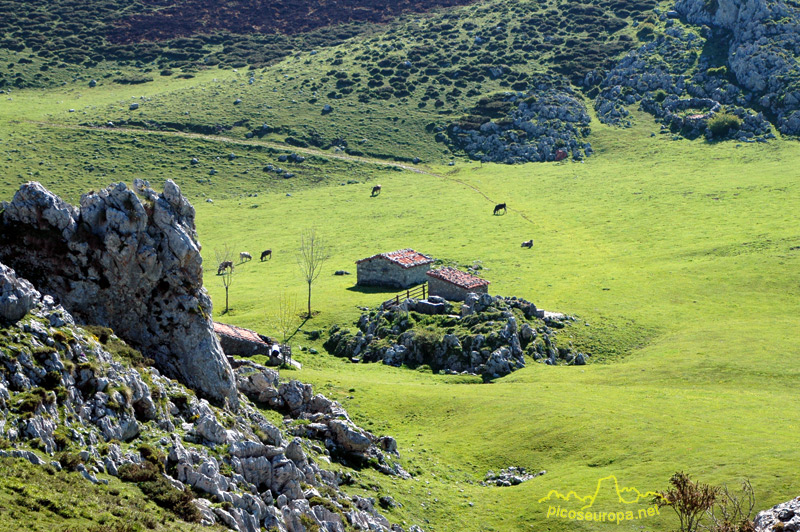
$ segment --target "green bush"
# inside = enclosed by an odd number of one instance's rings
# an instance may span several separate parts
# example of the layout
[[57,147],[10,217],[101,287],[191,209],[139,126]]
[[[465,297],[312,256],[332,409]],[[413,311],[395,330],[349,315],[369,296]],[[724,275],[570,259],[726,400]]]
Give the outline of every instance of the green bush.
[[653,99],[657,102],[661,103],[662,102],[666,99],[667,95],[667,93],[662,89],[658,89],[654,94]]
[[305,514],[301,514],[299,519],[301,524],[303,525],[308,532],[319,532],[321,528],[317,524],[314,519],[309,516]]
[[30,412],[35,412],[38,407],[45,403],[51,403],[55,401],[55,394],[50,394],[43,388],[38,387],[32,389],[25,395],[16,408],[19,413]]
[[118,468],[119,478],[124,481],[129,482],[151,482],[161,478],[159,469],[155,464],[146,461],[141,464],[124,464]]
[[145,461],[156,466],[161,473],[165,469],[163,464],[166,457],[164,453],[148,444],[141,444],[138,448],[140,454]]
[[63,468],[72,471],[76,470],[78,466],[83,463],[83,461],[78,453],[65,452],[56,453],[55,457]]
[[163,508],[170,510],[183,520],[190,522],[200,522],[202,515],[199,510],[193,503],[194,497],[190,491],[182,491],[175,488],[163,477],[159,476],[156,480],[139,483],[139,487],[148,498]]
[[725,112],[714,115],[708,122],[708,127],[714,137],[719,138],[727,136],[732,130],[737,130],[741,127],[742,123],[741,119],[731,113]]

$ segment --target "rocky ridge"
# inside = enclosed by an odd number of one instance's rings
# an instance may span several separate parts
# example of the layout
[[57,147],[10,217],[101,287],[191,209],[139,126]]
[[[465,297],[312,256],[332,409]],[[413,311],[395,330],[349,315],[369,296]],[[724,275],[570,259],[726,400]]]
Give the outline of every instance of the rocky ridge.
[[[556,347],[557,331],[575,319],[564,315],[545,313],[529,302],[520,298],[470,294],[462,306],[460,315],[450,314],[453,305],[433,296],[425,300],[408,299],[398,306],[376,309],[362,314],[357,323],[355,332],[334,325],[323,347],[337,356],[348,357],[354,362],[381,362],[388,365],[416,367],[427,364],[436,373],[481,375],[485,380],[501,377],[525,366],[525,355],[548,365],[564,364],[585,365],[588,355],[574,352],[570,347]],[[443,314],[430,316],[432,306],[441,306]]]
[[[672,12],[659,14],[665,30],[651,41],[629,53],[607,72],[588,72],[583,83],[595,99],[595,107],[601,121],[622,126],[629,125],[628,106],[640,103],[643,110],[662,120],[662,133],[671,133],[690,138],[702,136],[715,140],[730,138],[745,142],[767,141],[773,138],[770,121],[784,134],[800,135],[800,64],[796,61],[800,51],[800,11],[782,1],[768,0],[723,0],[711,2],[700,0],[679,0]],[[715,132],[709,125],[710,119],[721,112],[728,112],[739,120],[735,128]],[[722,55],[708,52],[715,43],[725,43]],[[678,17],[687,24],[677,24]]]
[[34,181],[23,185],[10,202],[3,202],[0,213],[0,260],[22,273],[39,289],[53,297],[81,322],[111,327],[122,338],[153,359],[161,372],[182,382],[210,400],[235,406],[238,399],[234,375],[213,332],[210,299],[202,284],[203,266],[195,230],[194,209],[173,181],[167,179],[163,193],[159,194],[137,179],[132,190],[122,182],[81,196],[80,207],[70,205]]
[[456,148],[464,150],[471,158],[485,162],[500,162],[509,164],[560,160],[567,157],[578,160],[593,153],[590,144],[583,139],[589,134],[590,118],[580,98],[562,81],[551,80],[547,82],[540,82],[527,92],[511,92],[496,96],[473,108],[470,115],[447,127],[448,137],[440,132],[437,140],[447,140]]
[[750,93],[746,96],[748,103],[768,110],[776,117],[776,126],[783,134],[800,135],[800,64],[797,59],[800,55],[800,12],[797,7],[781,0],[718,0],[714,2],[706,2],[702,0],[678,0],[675,9],[691,24],[709,26],[713,29],[730,32],[730,45],[727,51],[727,63],[737,82]]
[[[338,487],[353,474],[328,472],[319,464],[340,456],[375,464],[384,472],[408,477],[396,463],[397,445],[391,437],[378,438],[354,424],[341,406],[297,381],[279,383],[277,372],[254,364],[238,367],[235,380],[242,393],[237,411],[217,408],[153,367],[134,367],[108,351],[102,340],[76,325],[69,312],[0,263],[0,445],[0,455],[27,459],[33,464],[72,469],[92,483],[108,483],[97,476],[102,473],[127,479],[149,471],[189,497],[187,487],[205,496],[191,500],[194,510],[187,514],[203,524],[220,523],[234,530],[253,532],[260,530],[298,531],[312,525],[328,531],[344,531],[346,527],[382,531],[403,529],[390,523],[374,508],[372,499],[345,495]],[[285,413],[286,430],[272,424],[245,396],[252,396],[264,407]],[[296,419],[311,420],[314,429],[296,437],[290,430]]]

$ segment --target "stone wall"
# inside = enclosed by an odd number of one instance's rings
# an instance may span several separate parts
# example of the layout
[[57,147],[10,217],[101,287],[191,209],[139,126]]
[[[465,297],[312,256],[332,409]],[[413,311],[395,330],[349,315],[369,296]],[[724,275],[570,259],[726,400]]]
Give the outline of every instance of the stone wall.
[[426,273],[430,268],[430,264],[419,265],[408,268],[404,268],[381,257],[377,257],[371,260],[363,262],[357,264],[357,284],[360,286],[382,286],[398,288],[408,288],[418,284],[426,283],[427,279]]
[[462,288],[443,280],[428,275],[428,282],[429,296],[438,296],[450,301],[464,301],[468,293],[484,294],[488,292],[488,285],[479,286],[471,289]]

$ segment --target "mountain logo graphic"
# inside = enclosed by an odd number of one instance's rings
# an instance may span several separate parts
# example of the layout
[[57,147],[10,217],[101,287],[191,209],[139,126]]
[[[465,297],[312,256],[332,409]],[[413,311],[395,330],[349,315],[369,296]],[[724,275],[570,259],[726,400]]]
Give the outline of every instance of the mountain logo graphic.
[[537,501],[540,503],[548,502],[552,500],[569,502],[570,501],[580,501],[583,505],[580,510],[585,510],[592,507],[601,491],[605,482],[613,482],[613,488],[617,496],[619,503],[629,505],[641,502],[649,502],[654,498],[664,498],[661,494],[653,491],[641,492],[636,487],[620,487],[619,483],[615,475],[611,474],[598,480],[597,486],[593,493],[582,496],[575,491],[570,491],[565,495],[554,489],[549,491],[547,495]]

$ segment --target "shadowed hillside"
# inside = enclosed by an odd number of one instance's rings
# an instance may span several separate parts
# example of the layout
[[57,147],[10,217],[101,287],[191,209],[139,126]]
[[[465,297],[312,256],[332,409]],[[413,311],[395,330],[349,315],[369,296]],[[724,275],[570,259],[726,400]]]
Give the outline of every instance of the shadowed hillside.
[[231,0],[218,2],[211,0],[185,0],[178,2],[159,0],[145,0],[144,4],[159,9],[145,13],[138,13],[114,22],[109,36],[111,41],[121,43],[171,39],[177,37],[186,37],[223,31],[235,34],[261,34],[281,33],[291,35],[309,31],[321,27],[353,22],[365,22],[380,23],[390,21],[398,14],[408,12],[422,12],[438,7],[447,7],[469,3],[469,0],[359,0],[310,2],[299,0],[276,1],[272,0],[245,1]]

